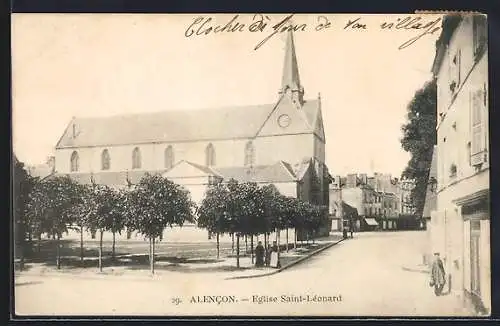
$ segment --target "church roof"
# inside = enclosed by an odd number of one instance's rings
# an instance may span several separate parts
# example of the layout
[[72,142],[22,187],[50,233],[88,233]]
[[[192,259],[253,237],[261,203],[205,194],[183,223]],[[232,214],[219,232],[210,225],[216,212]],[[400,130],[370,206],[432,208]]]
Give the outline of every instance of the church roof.
[[[171,142],[249,138],[256,137],[279,103],[278,103],[202,110],[186,110],[120,115],[104,117],[74,118],[68,126],[57,144],[56,149],[64,148],[137,144],[157,142]],[[305,101],[302,108],[303,115],[307,122],[301,132],[310,133],[317,132],[317,122],[321,113],[319,100]],[[273,134],[282,134],[283,132],[277,124],[272,124]],[[318,135],[321,139],[323,135]]]

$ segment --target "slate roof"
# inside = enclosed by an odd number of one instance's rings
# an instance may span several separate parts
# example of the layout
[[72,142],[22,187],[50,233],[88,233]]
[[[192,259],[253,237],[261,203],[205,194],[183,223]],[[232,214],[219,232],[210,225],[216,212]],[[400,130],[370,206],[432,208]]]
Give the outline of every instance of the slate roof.
[[[344,201],[342,201],[342,208],[344,216],[347,217],[351,216],[353,217],[358,216],[358,212],[356,208],[348,204]],[[340,202],[336,201],[332,203],[333,207],[337,210],[339,209],[339,203]]]
[[298,180],[287,163],[281,161],[271,165],[261,165],[250,167],[231,167],[219,168],[213,169],[226,180],[234,179],[240,182],[263,182],[267,183],[288,182],[294,182]]
[[[279,103],[200,110],[186,110],[120,115],[104,117],[74,118],[64,132],[55,148],[64,148],[94,146],[105,146],[159,142],[170,142],[248,138],[255,137],[275,108],[280,103]],[[303,132],[314,132],[320,110],[319,99],[305,101],[301,110],[308,121],[308,129]],[[284,132],[277,125],[274,131],[277,135]],[[73,137],[73,124],[75,127],[76,137]]]
[[[287,162],[280,161],[272,165],[260,165],[251,167],[223,167],[219,168],[209,167],[186,161],[189,164],[207,174],[221,177],[225,180],[234,179],[240,182],[275,183],[278,182],[294,182],[298,180],[291,167]],[[164,174],[167,170],[161,171],[136,171],[122,172],[105,172],[101,171],[94,173],[81,173],[59,174],[60,175],[67,175],[78,183],[85,184],[92,184],[92,177],[95,183],[113,186],[118,186],[127,185],[127,176],[132,184],[137,184],[146,173],[155,174]]]

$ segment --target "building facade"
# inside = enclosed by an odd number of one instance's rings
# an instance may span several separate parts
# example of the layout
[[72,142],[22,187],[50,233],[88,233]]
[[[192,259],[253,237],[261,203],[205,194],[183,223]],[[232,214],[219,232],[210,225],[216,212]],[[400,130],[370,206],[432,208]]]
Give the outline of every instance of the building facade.
[[262,184],[274,184],[282,192],[319,206],[328,207],[329,194],[328,190],[329,174],[325,162],[325,137],[320,96],[306,100],[303,86],[300,80],[293,33],[289,32],[287,36],[281,88],[275,102],[267,104],[194,111],[187,110],[125,115],[100,118],[72,118],[57,144],[55,152],[56,170],[58,174],[66,174],[82,183],[89,183],[91,179],[98,183],[119,187],[136,182],[146,173],[160,174],[187,188],[195,202],[200,203],[207,187],[214,179],[246,181],[252,181]]
[[393,177],[389,174],[375,173],[373,177],[363,173],[353,173],[343,177],[339,176],[333,177],[330,186],[330,213],[332,220],[332,227],[335,226],[335,230],[340,230],[339,224],[341,223],[342,209],[341,203],[350,207],[356,211],[356,218],[353,226],[356,231],[373,230],[377,229],[386,230],[393,230],[397,229],[401,209],[399,191],[399,180]]
[[431,237],[433,251],[442,253],[449,278],[450,292],[466,304],[472,304],[480,311],[487,313],[491,310],[490,245],[489,172],[488,88],[487,28],[486,17],[481,15],[447,16],[443,21],[442,33],[438,41],[436,55],[432,69],[437,81],[437,209],[431,215]]
[[415,205],[411,198],[411,193],[415,186],[415,180],[406,178],[402,178],[399,183],[399,196],[401,211],[400,213],[403,215],[414,215],[416,211]]

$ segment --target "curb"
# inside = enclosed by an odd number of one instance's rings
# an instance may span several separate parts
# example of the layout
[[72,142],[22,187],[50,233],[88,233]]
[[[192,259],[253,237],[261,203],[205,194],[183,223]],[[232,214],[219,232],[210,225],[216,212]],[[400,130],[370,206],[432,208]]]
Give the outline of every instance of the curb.
[[256,275],[238,276],[226,278],[224,279],[227,280],[240,279],[255,278],[273,275],[281,272],[296,265],[313,256],[325,250],[330,248],[339,243],[343,241],[345,239],[340,239],[340,240],[330,243],[327,245],[315,251],[288,264],[280,268],[267,273],[259,274]]

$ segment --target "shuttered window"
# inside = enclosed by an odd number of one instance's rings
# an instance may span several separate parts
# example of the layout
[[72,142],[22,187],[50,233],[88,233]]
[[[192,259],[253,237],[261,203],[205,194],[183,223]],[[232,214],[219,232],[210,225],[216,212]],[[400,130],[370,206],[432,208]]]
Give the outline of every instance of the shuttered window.
[[484,116],[486,112],[485,97],[483,90],[476,90],[471,93],[471,164],[476,165],[480,164],[484,162],[485,142],[485,121]]

